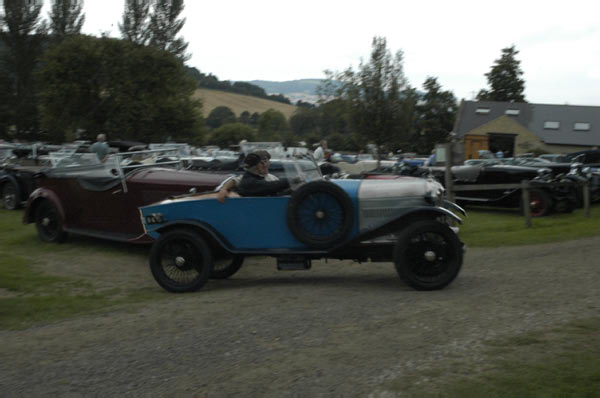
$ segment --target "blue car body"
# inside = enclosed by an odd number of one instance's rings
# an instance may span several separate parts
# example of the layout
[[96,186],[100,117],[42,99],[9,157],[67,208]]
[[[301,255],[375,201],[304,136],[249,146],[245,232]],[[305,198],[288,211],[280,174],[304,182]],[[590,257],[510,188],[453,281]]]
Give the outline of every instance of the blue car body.
[[[449,226],[462,222],[450,209],[462,211],[459,207],[443,200],[443,187],[432,179],[405,177],[393,180],[315,180],[301,185],[289,195],[263,197],[230,197],[223,204],[216,199],[216,193],[191,194],[169,199],[140,208],[140,215],[146,234],[155,239],[150,255],[150,267],[157,282],[168,291],[181,292],[196,290],[210,278],[229,277],[238,270],[244,257],[256,255],[272,256],[278,260],[278,269],[309,269],[311,260],[321,258],[352,259],[358,261],[393,261],[401,278],[416,289],[428,290],[439,289],[450,283],[456,276],[462,264],[463,247],[456,233],[457,228]],[[224,262],[227,266],[219,271],[216,264]]]

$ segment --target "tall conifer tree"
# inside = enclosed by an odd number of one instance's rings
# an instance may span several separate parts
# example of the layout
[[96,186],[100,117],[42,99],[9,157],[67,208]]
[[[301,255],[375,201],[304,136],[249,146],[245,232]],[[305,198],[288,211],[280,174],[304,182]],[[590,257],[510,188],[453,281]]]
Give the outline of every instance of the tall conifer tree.
[[524,92],[525,86],[525,82],[522,78],[523,72],[520,67],[520,61],[515,58],[518,53],[514,46],[502,49],[502,54],[500,58],[496,60],[490,71],[486,75],[490,89],[488,90],[483,89],[478,94],[477,99],[482,100],[508,102],[526,102]]

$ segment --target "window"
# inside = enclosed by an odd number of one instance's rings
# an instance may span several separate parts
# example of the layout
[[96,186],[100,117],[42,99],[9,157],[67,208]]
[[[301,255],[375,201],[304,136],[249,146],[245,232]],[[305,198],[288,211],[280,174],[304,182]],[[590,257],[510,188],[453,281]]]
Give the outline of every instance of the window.
[[514,116],[518,116],[520,114],[520,110],[518,109],[508,109],[505,111],[506,115]]
[[478,114],[486,114],[490,113],[490,108],[477,108],[475,112]]
[[590,129],[590,123],[582,122],[578,122],[574,123],[574,130],[577,131],[589,131]]
[[547,121],[545,122],[544,123],[544,129],[552,129],[556,130],[559,129],[560,125],[560,122],[556,121]]

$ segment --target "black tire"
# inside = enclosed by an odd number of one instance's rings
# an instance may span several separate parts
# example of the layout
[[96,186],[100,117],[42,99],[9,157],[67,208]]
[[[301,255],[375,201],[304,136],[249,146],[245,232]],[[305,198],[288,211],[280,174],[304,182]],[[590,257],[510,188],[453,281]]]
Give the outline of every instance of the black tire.
[[210,279],[226,279],[238,272],[242,265],[244,260],[244,256],[231,256],[229,255],[213,260],[213,264],[210,273]]
[[45,242],[56,243],[63,243],[67,238],[68,234],[63,228],[63,223],[60,214],[54,205],[47,200],[43,200],[36,208],[35,215],[36,229],[41,240]]
[[456,234],[445,224],[432,220],[424,220],[415,222],[399,232],[394,254],[395,268],[400,278],[408,285],[417,290],[436,290],[444,288],[454,280],[462,267],[463,257],[463,246]]
[[293,235],[301,242],[312,248],[321,249],[329,248],[343,241],[352,229],[354,220],[354,214],[352,202],[350,198],[343,189],[333,183],[326,181],[315,181],[303,185],[293,193],[287,208],[287,224]]
[[[531,215],[533,217],[540,217],[548,215],[553,207],[554,203],[549,193],[544,190],[535,189],[530,191],[530,203],[529,203]],[[523,211],[523,203],[521,203],[521,207]]]
[[8,210],[15,210],[21,207],[21,196],[18,187],[14,183],[9,181],[4,184],[2,188],[2,200],[4,208]]
[[569,213],[573,212],[576,206],[576,202],[575,199],[566,197],[560,200],[557,200],[554,205],[554,209],[553,210],[560,213]]
[[149,261],[152,274],[159,285],[169,292],[179,293],[195,291],[200,288],[207,282],[212,262],[212,255],[209,247],[201,236],[196,232],[185,229],[174,229],[163,234],[152,246]]

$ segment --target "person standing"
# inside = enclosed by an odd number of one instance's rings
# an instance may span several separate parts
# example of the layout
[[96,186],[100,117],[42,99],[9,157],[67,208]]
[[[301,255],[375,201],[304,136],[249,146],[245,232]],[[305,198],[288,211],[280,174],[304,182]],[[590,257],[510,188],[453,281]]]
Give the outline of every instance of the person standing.
[[325,160],[325,154],[327,150],[327,141],[325,140],[321,140],[320,142],[320,146],[314,151],[313,156],[316,162],[321,162]]
[[110,150],[109,146],[106,142],[106,134],[97,134],[97,140],[89,149],[90,152],[95,153],[98,159],[103,163],[106,159]]
[[434,148],[431,152],[431,154],[427,160],[426,160],[424,165],[427,166],[435,166],[437,161],[436,156],[436,151]]

